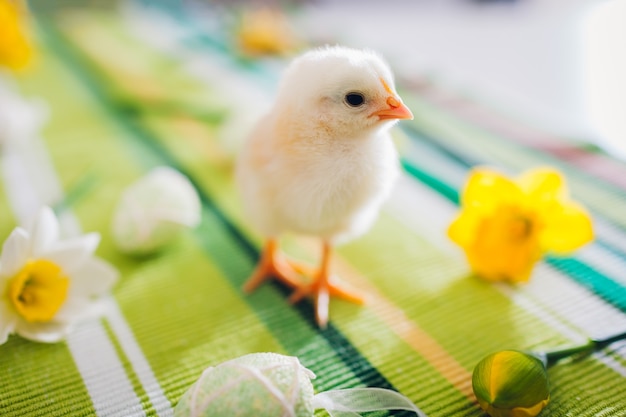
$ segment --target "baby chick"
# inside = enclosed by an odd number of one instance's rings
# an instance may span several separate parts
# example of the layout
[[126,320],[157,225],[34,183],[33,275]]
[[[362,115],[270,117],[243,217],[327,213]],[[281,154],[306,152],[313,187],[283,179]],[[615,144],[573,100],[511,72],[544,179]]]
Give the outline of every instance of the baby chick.
[[[372,51],[335,46],[313,49],[294,59],[284,72],[273,107],[254,129],[237,160],[236,177],[245,212],[250,220],[267,239],[256,269],[243,287],[249,293],[271,276],[294,288],[290,301],[296,302],[309,295],[314,297],[317,324],[323,328],[327,325],[329,296],[338,296],[356,303],[363,303],[362,297],[343,287],[331,273],[330,266],[333,247],[366,232],[374,221],[399,172],[397,154],[388,130],[398,119],[413,119],[411,111],[404,105],[395,90],[392,72],[382,57]],[[322,252],[319,270],[312,273],[309,281],[303,281],[301,276],[311,271],[290,261],[279,251],[279,236],[287,232],[318,237],[322,240]]]

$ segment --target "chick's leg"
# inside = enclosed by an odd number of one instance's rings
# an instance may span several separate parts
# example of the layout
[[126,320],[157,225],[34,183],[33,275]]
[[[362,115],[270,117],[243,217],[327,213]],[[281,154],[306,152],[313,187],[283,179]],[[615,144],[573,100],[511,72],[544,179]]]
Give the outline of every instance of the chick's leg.
[[328,318],[329,300],[330,296],[336,296],[357,304],[363,304],[364,300],[361,295],[342,286],[331,273],[330,269],[330,264],[332,252],[332,247],[328,242],[324,242],[320,269],[316,274],[312,283],[304,285],[299,285],[290,298],[290,302],[295,303],[299,301],[304,297],[308,295],[313,295],[315,304],[316,316],[316,321],[321,328],[325,328],[328,322]]
[[278,241],[273,238],[267,240],[258,263],[252,275],[244,285],[243,290],[248,293],[253,291],[262,283],[271,278],[275,278],[291,287],[298,287],[302,285],[301,281],[298,277],[298,273],[287,261],[280,252],[278,246]]

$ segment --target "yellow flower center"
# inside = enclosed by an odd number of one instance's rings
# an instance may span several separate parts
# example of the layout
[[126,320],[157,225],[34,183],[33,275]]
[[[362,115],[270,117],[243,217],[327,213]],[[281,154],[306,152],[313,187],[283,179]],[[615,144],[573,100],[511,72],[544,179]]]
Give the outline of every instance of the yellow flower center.
[[33,261],[29,261],[11,281],[8,290],[8,296],[18,313],[26,320],[30,322],[46,322],[51,320],[66,300],[69,286],[69,278],[63,275],[60,267],[51,261],[41,259]]
[[510,239],[514,241],[518,241],[528,239],[531,235],[533,233],[534,225],[533,221],[527,216],[521,215],[513,215],[508,221],[508,230]]
[[528,212],[517,206],[501,206],[491,216],[484,219],[478,227],[477,236],[472,252],[469,257],[476,270],[487,279],[500,280],[523,281],[527,279],[533,265],[541,256],[538,237],[541,226],[533,212]]

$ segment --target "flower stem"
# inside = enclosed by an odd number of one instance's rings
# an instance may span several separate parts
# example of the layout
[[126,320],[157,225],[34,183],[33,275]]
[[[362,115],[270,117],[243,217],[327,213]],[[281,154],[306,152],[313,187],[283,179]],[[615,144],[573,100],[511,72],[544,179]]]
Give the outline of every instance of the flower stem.
[[585,344],[540,353],[548,367],[555,364],[561,360],[575,356],[582,356],[590,354],[593,352],[598,351],[615,342],[621,340],[626,340],[626,331],[601,339],[589,339],[587,343]]
[[591,339],[594,344],[596,350],[603,348],[617,341],[622,340],[626,340],[626,331],[623,332],[603,339],[595,340]]
[[560,361],[566,358],[569,358],[573,356],[582,356],[587,355],[593,352],[597,348],[594,342],[590,338],[586,344],[570,347],[555,350],[544,352],[546,365],[548,367],[555,364]]

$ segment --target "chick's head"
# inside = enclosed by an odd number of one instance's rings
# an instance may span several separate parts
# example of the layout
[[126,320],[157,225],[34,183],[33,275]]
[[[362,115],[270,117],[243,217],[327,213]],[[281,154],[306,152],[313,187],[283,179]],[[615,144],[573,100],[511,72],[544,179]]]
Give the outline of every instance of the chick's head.
[[301,120],[310,122],[312,129],[321,129],[334,136],[357,137],[370,131],[389,127],[399,119],[413,119],[412,113],[404,104],[395,90],[393,74],[389,66],[381,56],[374,51],[353,49],[339,46],[314,49],[296,58],[286,70],[279,90],[277,103],[283,110],[288,111]]

